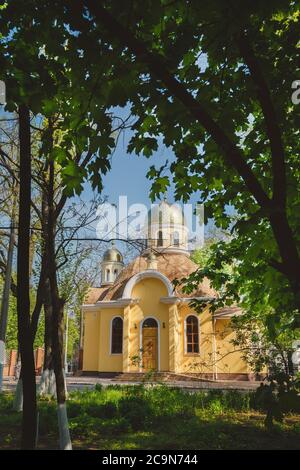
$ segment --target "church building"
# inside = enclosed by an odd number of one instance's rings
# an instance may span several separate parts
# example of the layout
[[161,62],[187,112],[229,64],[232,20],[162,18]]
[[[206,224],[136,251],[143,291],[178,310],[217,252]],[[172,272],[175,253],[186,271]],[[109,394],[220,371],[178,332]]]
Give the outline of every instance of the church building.
[[[247,365],[232,343],[234,332],[231,327],[231,317],[243,314],[238,307],[234,306],[220,309],[212,314],[209,309],[209,301],[218,296],[206,279],[199,285],[197,291],[189,295],[183,293],[179,287],[174,288],[173,280],[187,277],[199,267],[191,260],[188,248],[188,231],[181,208],[164,201],[149,211],[147,228],[148,232],[148,246],[132,261],[125,266],[121,252],[113,244],[104,254],[101,267],[101,286],[97,288],[90,288],[82,308],[83,322],[83,351],[82,374],[108,375],[125,373],[136,374],[148,371],[166,372],[181,375],[193,375],[198,377],[219,380],[248,380],[253,378]],[[191,307],[191,299],[200,299],[206,306],[200,314]]]

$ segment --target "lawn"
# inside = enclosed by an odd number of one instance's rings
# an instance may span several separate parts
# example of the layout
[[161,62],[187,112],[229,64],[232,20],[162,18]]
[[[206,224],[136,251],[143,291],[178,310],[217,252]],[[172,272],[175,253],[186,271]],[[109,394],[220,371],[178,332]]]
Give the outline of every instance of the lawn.
[[[69,395],[68,410],[72,440],[74,449],[260,449],[300,449],[300,415],[291,414],[286,416],[283,423],[277,424],[270,430],[264,428],[264,414],[255,409],[253,397],[253,393],[247,393],[214,391],[189,394],[178,389],[171,389],[164,386],[149,387],[137,386],[124,387],[113,386],[106,388],[97,387],[94,391],[73,392]],[[0,449],[19,448],[20,428],[21,415],[12,410],[12,395],[7,393],[0,396]],[[39,435],[38,448],[56,449],[58,440],[55,402],[49,398],[39,401]]]

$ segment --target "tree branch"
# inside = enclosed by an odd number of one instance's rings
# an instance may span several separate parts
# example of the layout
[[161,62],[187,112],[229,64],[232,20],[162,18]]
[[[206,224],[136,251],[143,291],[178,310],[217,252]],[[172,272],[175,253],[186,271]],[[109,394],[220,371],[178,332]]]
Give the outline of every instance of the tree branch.
[[273,177],[273,200],[277,206],[284,208],[286,201],[286,184],[285,161],[284,149],[282,141],[281,130],[279,126],[275,110],[268,85],[263,74],[260,64],[250,44],[246,34],[243,32],[235,38],[241,54],[250,72],[253,81],[256,87],[257,96],[260,103],[265,120],[267,135],[270,143],[272,159]]
[[260,206],[266,208],[270,207],[271,201],[263,189],[255,175],[245,160],[243,155],[238,147],[230,139],[205,109],[169,71],[166,66],[163,58],[149,50],[145,44],[121,24],[98,2],[96,3],[92,0],[84,0],[83,4],[87,6],[89,10],[98,22],[104,27],[112,33],[137,56],[139,60],[143,62],[149,67],[150,73],[166,85],[167,89],[179,100],[190,113],[205,129],[212,137],[215,142],[222,150],[228,162],[240,175],[251,194],[253,195]]

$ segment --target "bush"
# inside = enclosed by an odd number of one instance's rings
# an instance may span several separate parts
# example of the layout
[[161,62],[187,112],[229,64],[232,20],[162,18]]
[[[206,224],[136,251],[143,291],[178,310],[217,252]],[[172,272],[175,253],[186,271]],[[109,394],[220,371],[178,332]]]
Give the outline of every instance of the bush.
[[102,429],[101,427],[102,432],[103,432],[111,434],[121,434],[130,431],[131,427],[131,425],[128,419],[124,417],[119,417],[112,420],[107,421],[104,423],[102,423]]
[[106,419],[111,419],[117,416],[117,407],[114,403],[110,402],[108,402],[104,404],[95,404],[93,403],[85,407],[86,413],[90,415],[91,416]]
[[192,395],[175,388],[171,388],[163,385],[146,390],[144,394],[144,399],[147,401],[148,405],[151,409],[153,416],[157,417],[168,416],[175,416],[190,417],[194,415],[195,402]]
[[300,413],[300,396],[295,389],[291,389],[293,390],[286,391],[286,392],[279,395],[279,406],[282,412],[285,413],[291,412],[296,413]]
[[81,404],[77,402],[71,401],[69,401],[68,404],[67,409],[67,413],[69,418],[73,418],[79,416],[82,412],[82,408],[83,408]]
[[55,403],[43,403],[43,404],[39,406],[39,434],[42,435],[47,435],[57,429],[57,415]]
[[83,413],[76,417],[77,418],[72,418],[69,423],[70,430],[72,431],[72,436],[74,436],[79,437],[79,436],[88,434],[92,430],[94,430],[95,426],[95,419],[90,417],[85,413]]
[[220,399],[216,399],[210,402],[208,407],[209,411],[213,414],[221,414],[225,409],[224,405]]
[[130,424],[133,430],[138,430],[142,429],[150,421],[152,413],[149,405],[147,401],[142,398],[137,397],[134,399],[129,397],[125,397],[120,400],[119,405],[119,412],[120,416],[126,418]]
[[236,390],[231,390],[233,391],[229,391],[223,392],[223,393],[221,401],[226,410],[247,411],[249,411],[250,407],[250,399],[251,395],[250,393],[246,393],[240,392]]
[[11,410],[12,408],[13,400],[11,395],[7,393],[0,393],[0,408],[1,412]]
[[220,412],[233,410],[238,411],[248,411],[251,407],[253,393],[243,393],[235,390],[229,391],[215,390],[211,390],[207,392],[199,392],[195,394],[195,407],[202,409],[209,409],[220,410]]

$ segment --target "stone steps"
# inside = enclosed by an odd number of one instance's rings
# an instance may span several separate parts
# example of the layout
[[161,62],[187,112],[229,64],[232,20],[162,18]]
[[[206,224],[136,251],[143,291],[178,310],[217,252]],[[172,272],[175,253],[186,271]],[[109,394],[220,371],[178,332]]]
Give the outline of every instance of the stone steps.
[[170,372],[155,372],[151,374],[150,373],[136,372],[128,372],[126,373],[120,373],[114,377],[114,381],[119,382],[172,382],[176,381],[185,382],[215,382],[214,380],[201,378],[196,376],[191,375],[174,373]]

